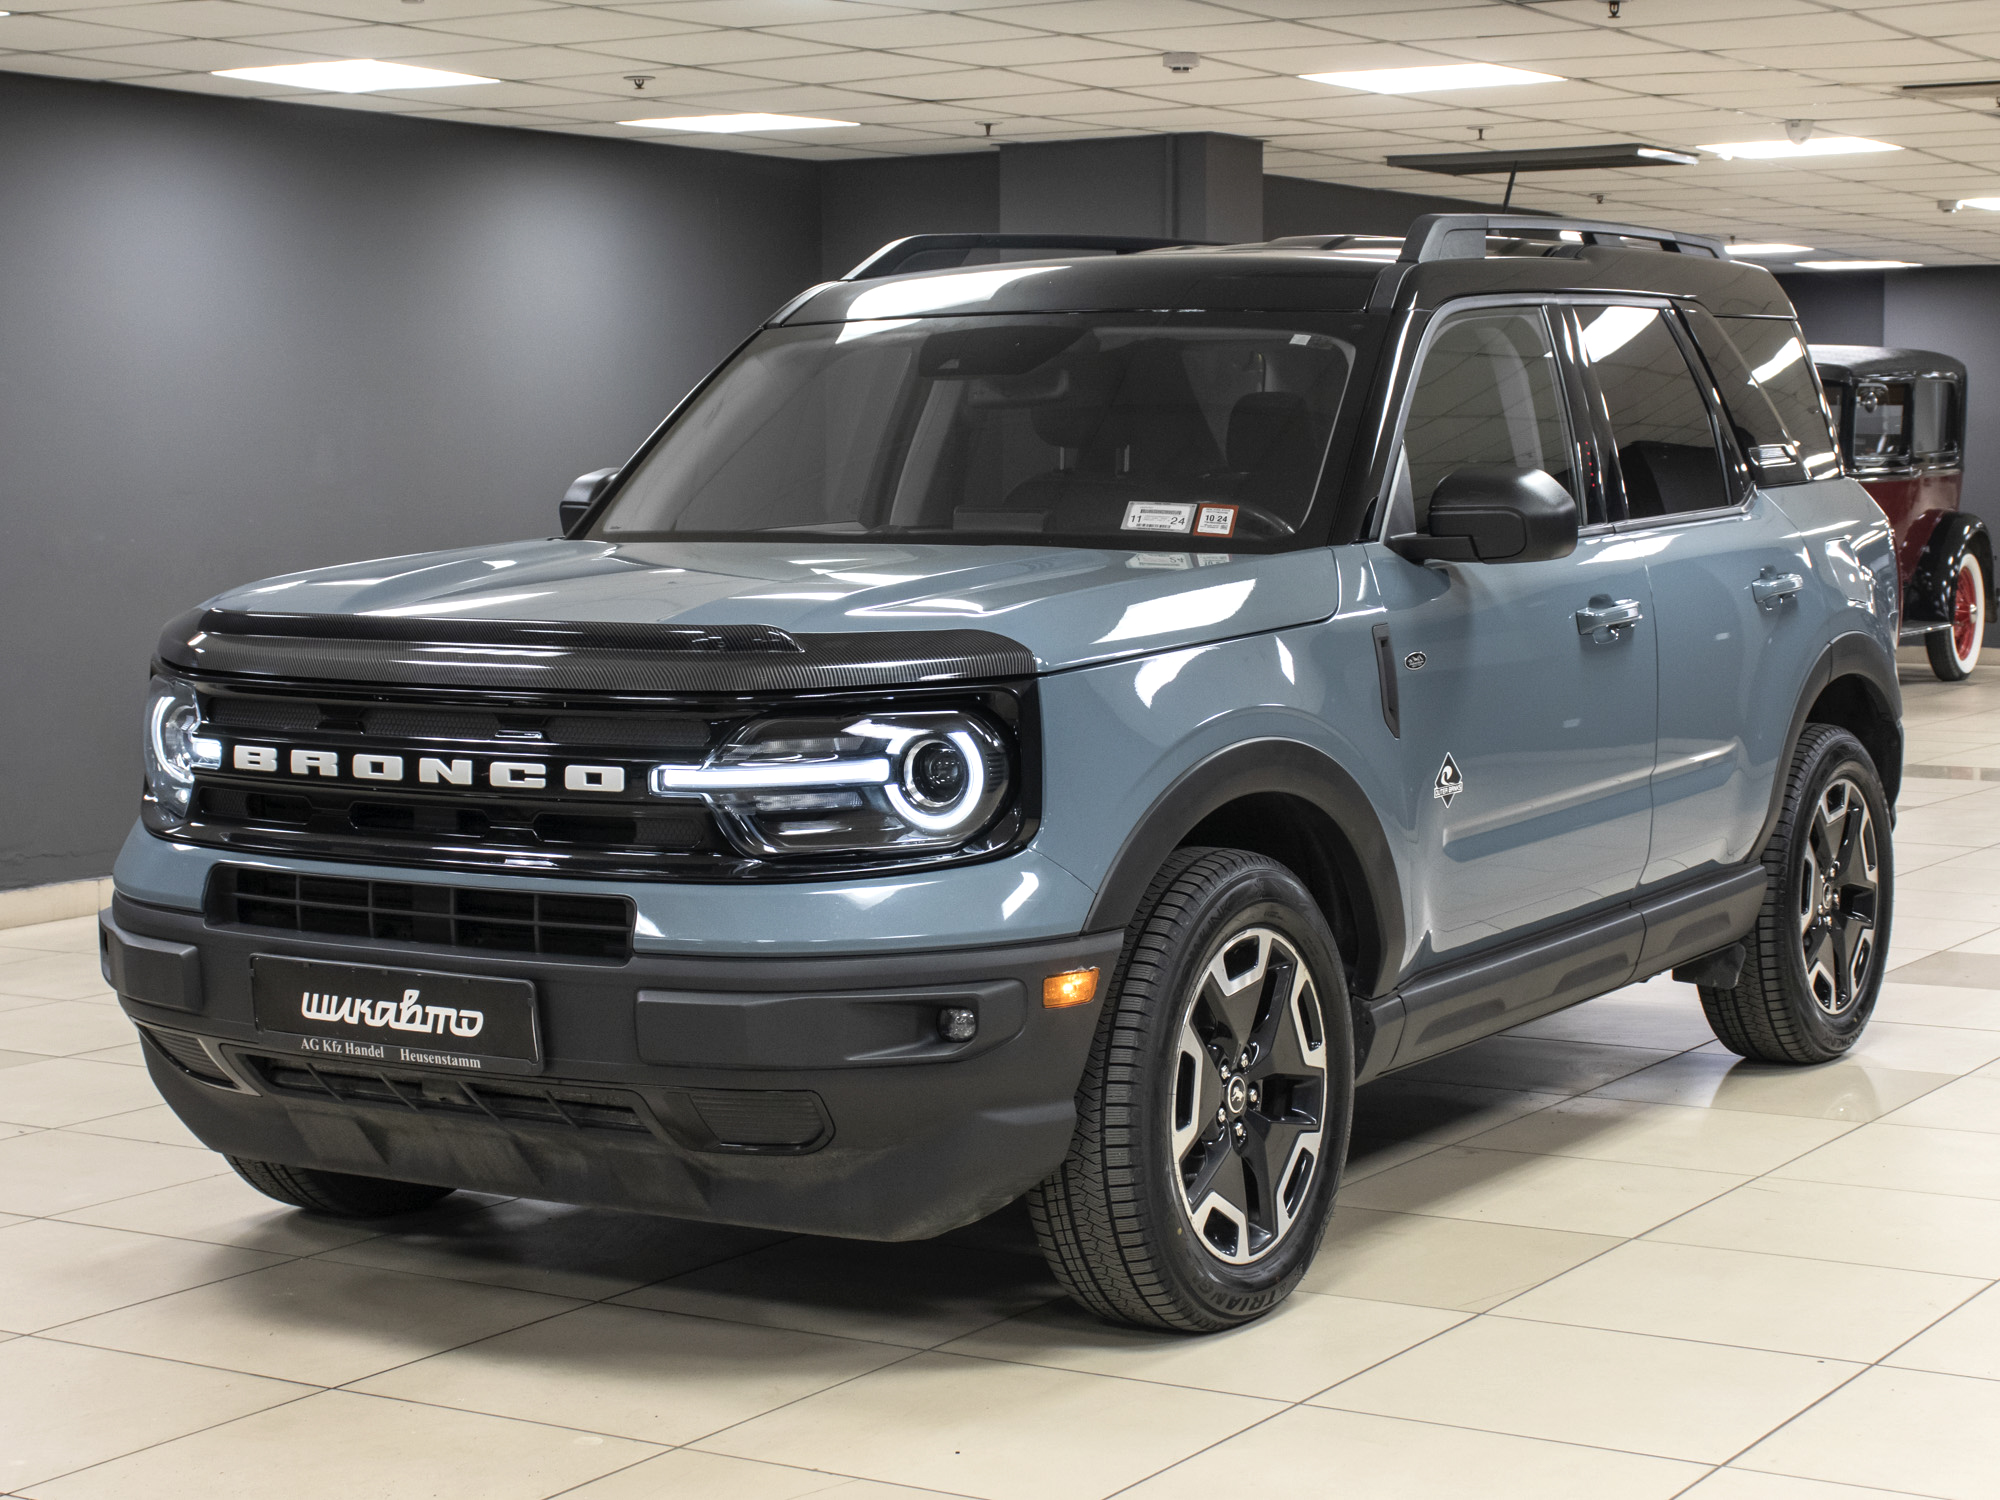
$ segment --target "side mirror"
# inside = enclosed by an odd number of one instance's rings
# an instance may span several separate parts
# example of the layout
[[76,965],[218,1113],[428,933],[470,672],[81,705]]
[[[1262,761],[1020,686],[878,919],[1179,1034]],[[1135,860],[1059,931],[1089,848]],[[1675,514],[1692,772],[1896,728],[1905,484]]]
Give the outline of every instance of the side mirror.
[[1426,533],[1390,538],[1388,546],[1411,561],[1525,562],[1558,559],[1574,551],[1580,529],[1576,501],[1547,471],[1496,465],[1467,465],[1450,472],[1437,485],[1430,502]]
[[560,527],[562,535],[567,536],[575,529],[620,471],[616,468],[605,468],[580,475],[568,488],[559,504]]

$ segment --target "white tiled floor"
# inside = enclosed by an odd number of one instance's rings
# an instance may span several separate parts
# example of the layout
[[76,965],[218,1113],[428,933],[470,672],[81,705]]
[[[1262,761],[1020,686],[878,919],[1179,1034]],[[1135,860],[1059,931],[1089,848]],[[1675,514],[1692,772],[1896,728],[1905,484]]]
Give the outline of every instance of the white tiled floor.
[[1096,1324],[1056,1296],[1016,1213],[926,1245],[882,1246],[799,1239],[466,1194],[387,1232],[288,1213],[242,1186],[156,1103],[125,1024],[97,977],[90,920],[0,932],[0,1486],[37,1500],[462,1497],[466,1500],[914,1500],[939,1493],[1002,1500],[1197,1500],[1264,1487],[1359,1500],[1858,1500],[1900,1494],[1963,1500],[2000,1498],[2000,773],[2000,675],[1949,688],[1906,670],[1911,754],[1896,843],[1901,891],[1890,979],[1868,1038],[1846,1061],[1805,1071],[1747,1065],[1712,1042],[1691,989],[1656,979],[1365,1089],[1343,1207],[1304,1290],[1265,1323],[1209,1341],[1137,1334]]

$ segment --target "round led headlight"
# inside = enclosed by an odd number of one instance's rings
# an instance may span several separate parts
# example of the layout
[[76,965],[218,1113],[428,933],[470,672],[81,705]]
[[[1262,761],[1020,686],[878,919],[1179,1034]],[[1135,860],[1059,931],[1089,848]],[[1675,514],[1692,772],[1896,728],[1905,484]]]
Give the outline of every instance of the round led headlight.
[[858,719],[772,719],[751,723],[701,765],[656,765],[649,787],[658,796],[700,795],[715,812],[722,827],[744,851],[763,855],[936,850],[965,845],[990,825],[1004,804],[1012,779],[1008,746],[996,728],[968,712],[883,713]]
[[152,685],[144,721],[144,745],[147,785],[158,802],[177,816],[186,814],[196,771],[220,766],[221,742],[200,733],[202,726],[199,705],[191,685],[157,677]]

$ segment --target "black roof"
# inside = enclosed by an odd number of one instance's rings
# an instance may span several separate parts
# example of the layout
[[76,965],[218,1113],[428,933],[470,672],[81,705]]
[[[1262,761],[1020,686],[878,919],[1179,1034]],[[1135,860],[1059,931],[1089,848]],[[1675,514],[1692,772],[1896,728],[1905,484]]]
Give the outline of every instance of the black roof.
[[[1793,317],[1792,305],[1766,268],[1728,259],[1719,242],[1669,231],[1541,217],[1489,215],[1431,215],[1417,220],[1406,238],[1355,235],[1297,236],[1261,244],[1210,246],[1069,236],[985,235],[919,236],[884,247],[841,281],[814,288],[781,311],[773,322],[804,323],[934,315],[1181,309],[1357,312],[1432,307],[1462,296],[1499,292],[1623,292],[1690,297],[1720,316]],[[1046,248],[1058,251],[1045,259],[994,261],[993,254]],[[902,264],[940,265],[944,268],[896,274]]]
[[1943,376],[1964,382],[1966,372],[1964,364],[1951,356],[1929,350],[1855,345],[1811,344],[1809,350],[1823,382],[1847,384],[1863,379],[1892,379],[1922,376]]

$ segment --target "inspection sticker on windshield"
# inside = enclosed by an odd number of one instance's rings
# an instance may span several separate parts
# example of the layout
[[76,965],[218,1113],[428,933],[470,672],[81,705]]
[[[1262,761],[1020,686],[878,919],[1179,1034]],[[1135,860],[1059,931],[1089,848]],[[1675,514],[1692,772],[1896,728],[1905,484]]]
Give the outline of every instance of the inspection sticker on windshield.
[[1186,533],[1192,527],[1197,507],[1192,503],[1130,501],[1125,508],[1122,529],[1136,531]]
[[1233,505],[1202,505],[1199,510],[1194,529],[1196,535],[1228,537],[1233,534],[1239,509]]

